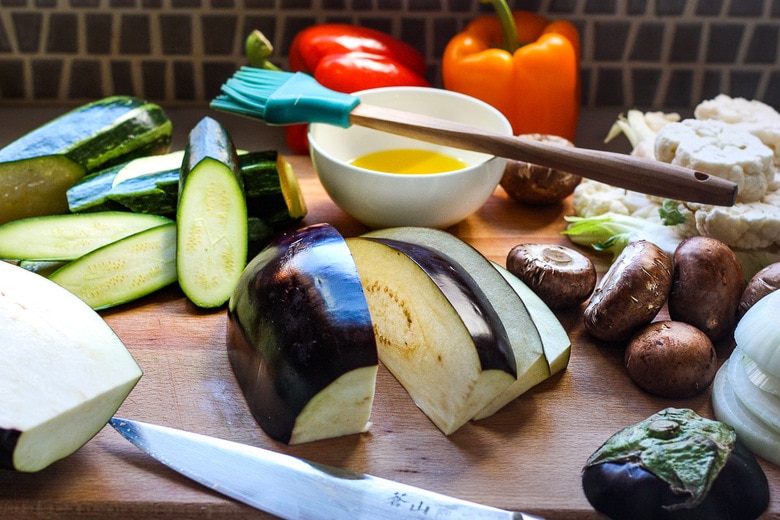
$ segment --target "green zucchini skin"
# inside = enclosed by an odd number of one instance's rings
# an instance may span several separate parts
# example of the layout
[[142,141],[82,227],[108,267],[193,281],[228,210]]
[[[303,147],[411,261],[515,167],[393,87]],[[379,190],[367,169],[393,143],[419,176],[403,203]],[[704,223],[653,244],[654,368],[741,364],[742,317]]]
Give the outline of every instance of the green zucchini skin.
[[118,205],[126,210],[138,213],[156,214],[174,218],[176,214],[178,199],[178,190],[180,171],[176,169],[153,173],[126,180],[116,185],[111,187],[106,197],[106,202]]
[[247,262],[248,236],[246,202],[237,154],[230,135],[222,125],[212,118],[205,117],[191,130],[185,151],[180,174],[176,217],[177,231],[177,269],[179,284],[187,297],[197,306],[203,308],[216,308],[226,303]]
[[79,213],[127,210],[124,206],[112,200],[108,196],[112,189],[114,180],[120,170],[131,162],[128,161],[87,175],[67,190],[66,194],[68,205],[70,213]]
[[31,131],[0,149],[0,162],[9,162],[49,155],[64,155],[90,172],[129,160],[130,158],[163,153],[169,149],[171,138],[172,124],[162,107],[130,96],[112,96],[86,104],[68,112]]
[[89,173],[125,162],[136,157],[167,152],[170,145],[172,124],[161,107],[129,96],[113,96],[84,105],[62,115],[35,129],[0,149],[0,200],[5,201],[0,211],[0,223],[27,217],[64,213],[69,210],[67,190]]
[[180,172],[179,185],[179,202],[181,202],[188,179],[193,174],[197,167],[203,160],[210,158],[222,163],[231,171],[243,191],[243,180],[239,173],[239,158],[231,137],[225,128],[216,119],[205,117],[190,131]]

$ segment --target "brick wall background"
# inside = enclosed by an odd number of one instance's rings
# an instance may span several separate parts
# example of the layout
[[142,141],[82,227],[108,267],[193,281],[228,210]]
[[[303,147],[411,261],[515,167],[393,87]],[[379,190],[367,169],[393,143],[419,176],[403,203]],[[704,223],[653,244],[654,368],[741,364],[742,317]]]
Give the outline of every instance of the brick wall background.
[[[0,0],[0,105],[80,102],[116,93],[134,95],[170,105],[206,105],[222,84],[244,61],[243,40],[252,29],[260,29],[274,42],[280,66],[286,63],[285,49],[297,31],[314,23],[337,21],[371,26],[408,41],[425,54],[429,64],[429,81],[440,87],[439,58],[448,39],[474,17],[492,9],[473,0]],[[674,109],[690,107],[721,92],[761,100],[780,108],[780,66],[778,62],[778,33],[780,29],[780,0],[509,0],[512,8],[533,10],[552,19],[567,18],[580,27],[583,43],[582,69],[583,105]]]

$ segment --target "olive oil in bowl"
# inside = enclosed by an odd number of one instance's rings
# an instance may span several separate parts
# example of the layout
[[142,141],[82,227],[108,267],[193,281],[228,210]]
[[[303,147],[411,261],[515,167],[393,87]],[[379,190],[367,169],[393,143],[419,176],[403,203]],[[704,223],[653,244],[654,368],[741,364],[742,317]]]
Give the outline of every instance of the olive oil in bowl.
[[378,172],[402,174],[430,174],[443,173],[457,170],[467,167],[466,163],[454,157],[436,151],[420,149],[390,149],[369,153],[355,159],[350,163],[354,166]]

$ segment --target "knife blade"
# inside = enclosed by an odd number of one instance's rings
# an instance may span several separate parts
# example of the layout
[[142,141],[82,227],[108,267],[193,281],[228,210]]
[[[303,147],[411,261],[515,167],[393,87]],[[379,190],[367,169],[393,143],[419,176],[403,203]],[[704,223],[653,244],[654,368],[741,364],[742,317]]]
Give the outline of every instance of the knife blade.
[[451,497],[393,481],[317,463],[261,448],[168,427],[114,417],[109,422],[119,433],[136,446],[163,464],[213,490],[281,518],[300,520],[329,519],[397,519],[542,520],[536,516],[503,510]]

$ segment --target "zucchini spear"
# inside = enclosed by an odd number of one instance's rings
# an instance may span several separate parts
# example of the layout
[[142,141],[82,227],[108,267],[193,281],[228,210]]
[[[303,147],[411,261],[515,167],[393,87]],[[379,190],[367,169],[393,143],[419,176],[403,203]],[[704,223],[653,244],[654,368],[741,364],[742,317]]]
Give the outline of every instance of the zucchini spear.
[[163,153],[168,150],[171,138],[172,125],[162,108],[154,104],[129,96],[113,96],[81,106],[54,119],[19,138],[0,149],[0,198],[4,202],[0,207],[0,223],[36,216],[65,213],[68,209],[66,191],[87,174],[138,157]]
[[177,253],[176,264],[179,283],[186,296],[196,305],[203,308],[219,307],[228,300],[246,264],[247,256],[247,209],[238,157],[233,143],[226,129],[212,118],[204,117],[190,132],[180,173],[177,213]]

